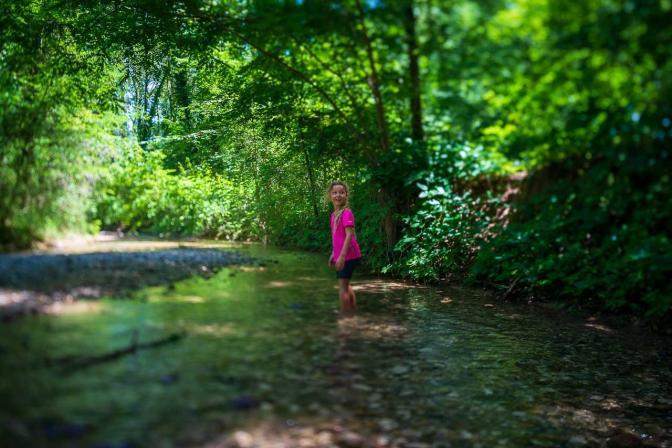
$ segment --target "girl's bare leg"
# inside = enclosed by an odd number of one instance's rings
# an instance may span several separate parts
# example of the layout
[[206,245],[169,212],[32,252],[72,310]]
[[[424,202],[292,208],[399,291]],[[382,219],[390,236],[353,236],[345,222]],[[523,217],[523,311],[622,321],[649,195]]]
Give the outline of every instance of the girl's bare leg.
[[356,309],[357,305],[356,300],[356,296],[354,291],[351,285],[349,283],[348,285],[348,289],[350,301],[350,303],[353,309]]
[[351,300],[351,288],[349,284],[349,279],[338,279],[339,289],[339,296],[341,308],[341,313],[348,313],[354,310],[353,304]]

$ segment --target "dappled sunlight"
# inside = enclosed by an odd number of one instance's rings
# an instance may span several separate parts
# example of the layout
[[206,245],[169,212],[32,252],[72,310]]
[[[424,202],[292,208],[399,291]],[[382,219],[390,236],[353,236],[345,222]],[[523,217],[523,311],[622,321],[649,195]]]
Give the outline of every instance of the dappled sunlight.
[[72,239],[54,240],[51,247],[45,249],[36,253],[81,254],[96,252],[103,252],[107,251],[116,252],[137,252],[184,248],[217,249],[236,249],[250,245],[250,243],[238,242],[207,240],[182,241],[149,239],[145,240],[140,239],[128,238],[121,239],[112,237],[97,237],[94,240],[80,237]]
[[162,291],[158,294],[150,294],[147,300],[152,303],[177,303],[200,304],[206,303],[210,301],[222,299],[223,300],[230,299],[234,297],[233,293],[226,291],[217,291],[207,295],[184,295],[172,293],[169,291]]
[[[662,429],[653,429],[653,433],[638,425],[633,425],[627,410],[648,405],[640,400],[620,400],[614,397],[607,397],[599,395],[592,395],[580,405],[561,402],[551,405],[538,406],[532,412],[541,418],[547,419],[558,428],[566,428],[576,433],[575,443],[600,445],[605,438],[609,440],[608,446],[645,446],[641,444],[656,437],[667,437]],[[628,444],[622,444],[622,440],[627,440]],[[654,442],[651,446],[658,446]]]
[[95,312],[96,302],[88,302],[79,306],[73,306],[77,299],[97,299],[103,294],[99,288],[76,288],[66,292],[57,291],[50,294],[27,290],[5,289],[0,289],[0,319],[12,319],[19,315],[33,313],[40,313],[45,312],[53,315],[71,313],[76,313]]
[[31,299],[35,300],[39,300],[39,295],[33,292],[20,290],[0,289],[0,308],[3,308],[20,305]]
[[267,270],[268,269],[264,266],[237,266],[234,272],[236,271],[243,272],[262,272]]
[[[262,422],[238,428],[202,446],[206,448],[330,448],[338,446],[355,447],[374,447],[399,446],[396,444],[392,445],[388,436],[368,430],[364,432],[347,425],[340,418],[324,419],[301,417],[301,418],[278,421]],[[419,448],[423,444],[415,444]]]
[[236,330],[234,324],[192,324],[188,325],[184,325],[183,328],[187,331],[192,334],[214,336],[220,337],[235,334]]
[[616,332],[604,323],[599,321],[598,317],[594,316],[590,316],[584,324],[585,327],[596,330],[603,333],[609,334],[613,334]]
[[180,296],[176,298],[176,301],[192,303],[204,303],[205,299],[199,296]]
[[390,319],[386,319],[378,316],[369,316],[355,315],[338,319],[339,336],[348,335],[371,339],[387,339],[393,337],[400,337],[406,334],[408,330],[406,327],[395,322]]
[[49,305],[44,308],[43,313],[51,315],[80,314],[90,314],[103,312],[108,308],[106,304],[100,301],[78,300],[68,300],[66,301],[56,302]]
[[286,281],[270,281],[272,282],[268,282],[265,286],[267,288],[286,288],[294,285],[294,282]]
[[584,408],[574,405],[566,403],[556,403],[556,404],[540,406],[534,409],[533,413],[548,419],[557,426],[569,426],[575,429],[580,429],[583,435],[586,436],[586,431],[608,434],[616,425],[613,421],[600,414],[596,414],[594,410]]
[[592,322],[588,322],[583,325],[586,327],[594,329],[601,331],[599,332],[610,333],[608,334],[614,333],[614,330],[602,324]]
[[426,287],[421,285],[413,285],[415,284],[397,281],[378,279],[371,279],[373,280],[361,281],[363,282],[357,281],[352,283],[353,289],[357,292],[362,292],[374,294],[382,294],[395,291],[399,291],[412,289],[417,290],[422,289],[426,289]]
[[296,277],[297,281],[304,282],[315,282],[324,283],[325,281],[325,277],[321,277],[303,276],[300,276]]

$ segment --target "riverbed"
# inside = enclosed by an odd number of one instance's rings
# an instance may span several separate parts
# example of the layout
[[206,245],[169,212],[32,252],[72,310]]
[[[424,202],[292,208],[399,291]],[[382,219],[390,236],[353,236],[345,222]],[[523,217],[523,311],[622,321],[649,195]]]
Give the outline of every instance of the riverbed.
[[[501,303],[482,290],[459,287],[430,287],[358,273],[353,280],[359,308],[354,315],[340,315],[334,273],[328,269],[326,255],[205,241],[189,242],[115,241],[35,254],[28,269],[15,262],[5,264],[4,293],[22,297],[37,293],[42,299],[33,310],[0,323],[0,390],[3,446],[106,447],[365,447],[672,446],[672,361],[666,341],[585,318],[538,311],[523,304]],[[68,264],[72,278],[55,269],[34,275],[39,266]],[[119,262],[106,264],[104,254]]]

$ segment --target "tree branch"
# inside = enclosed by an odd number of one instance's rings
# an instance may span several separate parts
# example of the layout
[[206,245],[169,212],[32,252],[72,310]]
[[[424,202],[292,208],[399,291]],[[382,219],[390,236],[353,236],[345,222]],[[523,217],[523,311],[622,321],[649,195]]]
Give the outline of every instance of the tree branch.
[[276,55],[268,51],[248,38],[231,28],[231,33],[258,51],[266,57],[282,66],[297,77],[311,86],[328,102],[343,121],[346,126],[360,145],[366,147],[366,144],[358,131],[332,97],[320,86],[316,83],[306,74],[292,66]]
[[362,33],[365,43],[371,72],[370,81],[370,85],[376,104],[378,126],[381,133],[381,146],[384,152],[389,152],[390,146],[390,142],[383,102],[378,75],[373,53],[373,49],[371,41],[369,37],[365,21],[365,14],[360,0],[355,0],[359,15],[359,21],[362,29]]
[[351,91],[348,84],[340,73],[334,70],[307,46],[305,46],[294,37],[292,37],[298,45],[310,55],[314,59],[319,63],[321,67],[338,78],[340,82],[344,92],[350,101],[352,107],[361,123],[365,121],[362,113],[362,109]]
[[142,349],[153,348],[175,342],[183,338],[186,335],[182,333],[174,333],[166,337],[154,341],[142,343],[137,343],[137,329],[133,335],[131,344],[123,348],[102,354],[90,356],[71,356],[53,359],[49,360],[50,363],[57,363],[67,370],[76,370],[115,360],[125,355],[134,353]]

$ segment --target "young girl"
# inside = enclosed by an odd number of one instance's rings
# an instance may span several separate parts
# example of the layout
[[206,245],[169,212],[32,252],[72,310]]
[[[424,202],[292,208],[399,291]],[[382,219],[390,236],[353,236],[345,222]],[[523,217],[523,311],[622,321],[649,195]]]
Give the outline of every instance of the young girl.
[[336,180],[329,185],[328,195],[334,207],[334,211],[330,219],[333,249],[329,261],[329,265],[335,267],[339,286],[339,295],[342,312],[353,311],[356,307],[356,296],[349,282],[355,268],[360,262],[361,254],[354,230],[355,224],[354,215],[348,207],[348,189],[345,183]]

